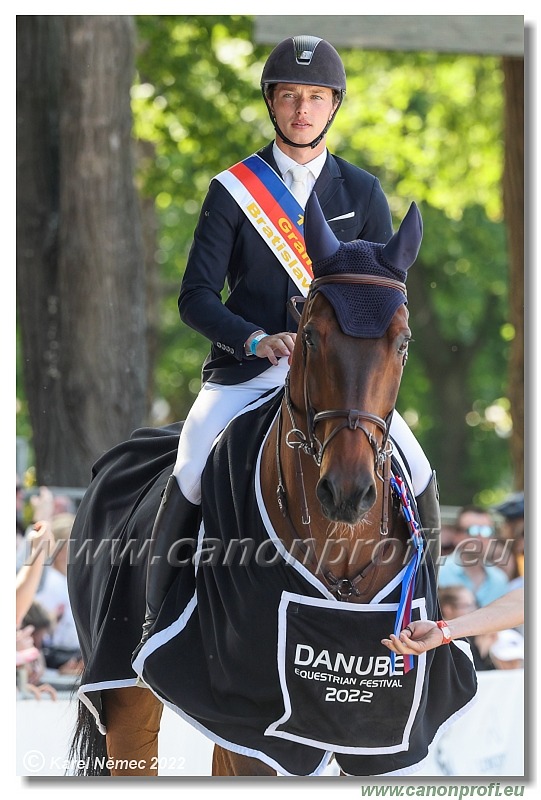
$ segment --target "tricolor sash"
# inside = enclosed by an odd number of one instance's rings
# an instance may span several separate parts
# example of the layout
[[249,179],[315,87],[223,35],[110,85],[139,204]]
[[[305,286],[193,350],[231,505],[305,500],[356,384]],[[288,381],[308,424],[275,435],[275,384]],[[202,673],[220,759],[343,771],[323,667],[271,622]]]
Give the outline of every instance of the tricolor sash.
[[226,188],[301,292],[306,298],[313,276],[312,263],[306,251],[303,232],[304,210],[280,177],[259,155],[254,154],[217,175],[216,179]]

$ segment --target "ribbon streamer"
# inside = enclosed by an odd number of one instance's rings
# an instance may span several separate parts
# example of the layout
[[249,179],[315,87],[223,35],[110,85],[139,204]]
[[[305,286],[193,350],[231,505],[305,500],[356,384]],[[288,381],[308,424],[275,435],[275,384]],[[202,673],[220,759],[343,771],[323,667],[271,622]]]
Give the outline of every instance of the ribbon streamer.
[[[401,596],[395,622],[394,634],[397,636],[411,621],[411,611],[416,579],[423,555],[423,540],[420,526],[415,517],[405,483],[400,476],[391,475],[390,481],[392,490],[399,501],[411,535],[411,539],[414,547],[414,552],[407,567],[402,584]],[[406,674],[414,667],[413,655],[404,655],[404,673]],[[391,673],[395,672],[395,653],[391,651]]]

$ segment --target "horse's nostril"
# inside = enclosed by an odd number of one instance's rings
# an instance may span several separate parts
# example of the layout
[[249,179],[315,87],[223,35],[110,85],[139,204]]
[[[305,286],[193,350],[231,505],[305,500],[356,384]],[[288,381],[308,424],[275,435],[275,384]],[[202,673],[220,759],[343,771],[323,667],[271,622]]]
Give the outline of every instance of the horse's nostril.
[[327,507],[335,505],[335,499],[331,481],[324,477],[319,480],[317,485],[316,492],[318,498],[323,507]]
[[372,507],[376,500],[377,496],[376,488],[372,482],[361,494],[360,497],[360,504],[367,510]]
[[377,495],[376,487],[372,481],[366,483],[353,486],[350,491],[346,493],[339,488],[341,483],[335,484],[329,476],[324,476],[318,482],[316,492],[318,498],[326,514],[333,519],[351,523],[359,519],[370,510],[376,501]]

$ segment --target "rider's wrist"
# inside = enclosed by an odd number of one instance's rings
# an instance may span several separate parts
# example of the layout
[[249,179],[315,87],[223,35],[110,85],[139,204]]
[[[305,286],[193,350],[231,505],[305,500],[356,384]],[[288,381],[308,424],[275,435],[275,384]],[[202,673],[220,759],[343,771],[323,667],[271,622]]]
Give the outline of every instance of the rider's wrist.
[[261,339],[265,338],[267,335],[263,330],[259,330],[252,333],[245,343],[244,346],[245,356],[256,356],[256,351],[257,345]]

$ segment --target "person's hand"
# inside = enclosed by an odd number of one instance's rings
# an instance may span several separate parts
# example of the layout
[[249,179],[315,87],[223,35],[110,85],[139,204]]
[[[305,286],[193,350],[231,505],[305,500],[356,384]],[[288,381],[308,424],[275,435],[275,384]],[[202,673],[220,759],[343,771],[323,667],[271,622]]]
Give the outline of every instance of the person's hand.
[[55,541],[50,522],[47,520],[40,520],[35,522],[32,529],[27,534],[27,539],[30,544],[31,552],[45,543],[48,543],[47,552],[47,556],[51,552],[55,545]]
[[41,700],[43,695],[48,694],[54,702],[57,700],[57,692],[54,687],[48,684],[44,684],[38,685],[27,684],[25,688],[27,692],[32,694],[36,700]]
[[45,486],[41,486],[37,495],[33,495],[30,499],[30,503],[33,509],[33,520],[36,521],[43,520],[51,522],[54,514],[54,494]]
[[33,634],[35,629],[33,625],[28,625],[23,628],[17,629],[16,632],[16,651],[26,650],[30,648],[34,647],[34,643]]
[[397,654],[408,655],[418,655],[441,645],[443,641],[443,634],[441,630],[434,621],[422,621],[411,622],[405,629],[401,631],[398,637],[393,634],[391,634],[389,639],[385,639],[381,640],[386,647]]
[[260,358],[268,358],[273,365],[278,365],[280,357],[288,357],[288,362],[290,365],[296,337],[296,333],[290,332],[279,333],[268,335],[259,341],[256,348],[256,355]]
[[[30,625],[16,630],[16,667],[21,667],[26,664],[28,681],[31,675],[37,674],[41,654],[39,650],[35,645],[33,637],[34,626]],[[43,671],[41,670],[38,677],[40,677]]]
[[16,653],[16,667],[28,666],[39,660],[40,655],[40,651],[36,647],[32,645],[33,646],[23,649],[17,648]]

